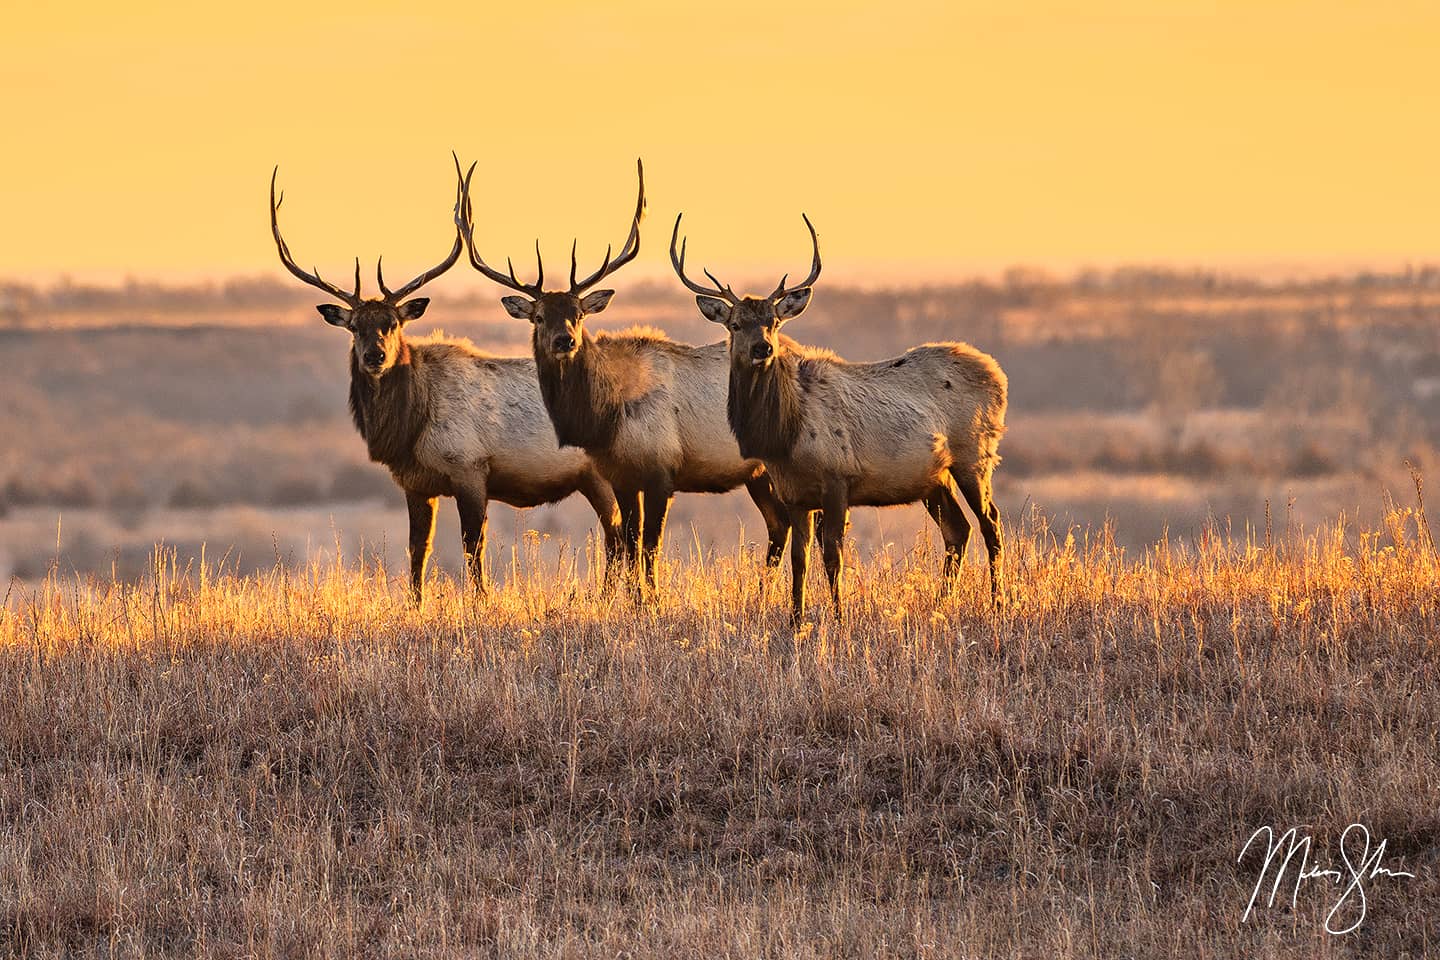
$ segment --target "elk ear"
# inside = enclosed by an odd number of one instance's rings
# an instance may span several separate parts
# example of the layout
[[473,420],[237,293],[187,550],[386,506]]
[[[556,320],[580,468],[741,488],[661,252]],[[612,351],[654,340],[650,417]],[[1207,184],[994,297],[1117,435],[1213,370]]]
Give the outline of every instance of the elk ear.
[[730,315],[730,306],[723,300],[706,296],[696,296],[696,302],[702,314],[710,321],[723,324],[728,322]]
[[329,324],[344,328],[349,329],[351,324],[351,311],[347,309],[334,304],[317,305],[316,309]]
[[401,323],[420,318],[428,308],[429,298],[421,297],[407,301],[399,306],[398,313]]
[[501,302],[509,314],[516,319],[533,320],[535,305],[533,301],[521,296],[507,296],[502,298]]
[[586,314],[602,312],[604,310],[614,295],[615,291],[606,289],[592,292],[581,300],[581,307]]
[[807,287],[787,294],[776,303],[775,309],[777,320],[784,321],[791,319],[801,314],[809,304],[812,294],[812,288]]

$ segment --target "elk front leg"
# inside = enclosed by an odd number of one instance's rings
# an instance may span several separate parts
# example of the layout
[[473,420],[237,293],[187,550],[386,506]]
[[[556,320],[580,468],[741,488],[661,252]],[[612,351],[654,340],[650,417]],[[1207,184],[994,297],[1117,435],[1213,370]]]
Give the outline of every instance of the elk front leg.
[[625,563],[628,568],[632,588],[638,597],[641,579],[640,560],[641,521],[642,517],[641,496],[637,490],[615,490],[620,516],[620,527],[621,545]]
[[657,590],[657,575],[658,555],[662,543],[664,526],[669,509],[673,501],[673,490],[668,484],[662,487],[651,488],[644,491],[643,528],[643,555],[642,562],[646,584],[653,593]]
[[808,570],[808,559],[809,549],[813,539],[814,528],[811,511],[792,506],[789,510],[791,532],[792,602],[791,623],[797,626],[803,621],[805,607],[806,577]]
[[841,602],[844,561],[843,556],[843,544],[848,522],[848,498],[845,490],[837,487],[826,491],[821,520],[819,524],[823,559],[837,621],[843,617]]
[[941,485],[925,499],[927,509],[939,527],[946,550],[942,576],[947,591],[953,585],[954,579],[958,573],[971,535],[971,526],[961,507],[961,494],[951,477],[943,474]]
[[484,593],[487,588],[484,560],[488,499],[484,484],[480,483],[457,492],[456,497],[468,572],[471,583],[477,592]]
[[595,511],[600,522],[604,539],[606,560],[604,582],[607,586],[612,585],[622,573],[626,554],[625,539],[619,504],[611,485],[593,471],[582,482],[580,490]]
[[778,566],[783,558],[786,543],[790,535],[790,526],[787,510],[775,494],[769,477],[763,474],[746,483],[747,490],[761,513],[767,528],[768,542],[765,564],[768,569]]
[[437,498],[407,490],[405,494],[409,519],[409,555],[411,566],[411,596],[416,605],[423,603],[423,588],[427,564],[431,551],[437,506]]

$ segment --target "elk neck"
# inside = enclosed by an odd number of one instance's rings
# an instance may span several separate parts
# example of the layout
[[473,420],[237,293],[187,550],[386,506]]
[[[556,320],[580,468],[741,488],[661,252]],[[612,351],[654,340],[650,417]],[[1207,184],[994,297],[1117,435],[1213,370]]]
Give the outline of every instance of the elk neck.
[[396,363],[377,378],[362,370],[352,350],[350,352],[350,382],[349,405],[356,428],[367,444],[370,459],[400,472],[415,467],[415,445],[426,424],[428,415],[428,398],[423,377],[409,344],[402,338]]
[[605,346],[595,341],[587,329],[583,333],[580,345],[572,359],[557,361],[549,351],[541,348],[538,333],[532,339],[542,397],[561,446],[579,447],[589,451],[607,450],[615,443],[624,411],[624,396],[607,367]]
[[731,365],[727,401],[728,420],[743,457],[773,462],[787,459],[795,446],[801,427],[802,397],[804,390],[800,360],[788,351],[783,351],[765,367]]

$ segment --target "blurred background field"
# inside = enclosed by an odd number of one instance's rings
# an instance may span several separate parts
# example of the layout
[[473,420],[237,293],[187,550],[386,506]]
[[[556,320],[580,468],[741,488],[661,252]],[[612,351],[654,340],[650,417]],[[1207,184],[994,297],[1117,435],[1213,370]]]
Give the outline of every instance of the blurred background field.
[[[1059,527],[1112,525],[1116,544],[1134,551],[1159,539],[1190,540],[1212,520],[1254,526],[1309,525],[1338,517],[1374,524],[1388,493],[1407,503],[1415,496],[1406,461],[1423,474],[1440,461],[1440,267],[1285,280],[1131,267],[1059,277],[1019,267],[989,280],[919,289],[846,288],[821,282],[812,309],[788,331],[802,341],[834,348],[851,360],[879,359],[926,340],[965,339],[996,356],[1010,377],[1012,408],[995,490],[1009,518],[1039,508]],[[0,283],[0,406],[0,577],[34,581],[58,562],[59,571],[134,579],[146,569],[155,542],[173,547],[182,562],[202,551],[242,573],[361,549],[395,567],[404,557],[404,501],[384,470],[370,463],[346,413],[347,337],[316,316],[312,293],[274,278],[185,286]],[[452,279],[435,284],[432,307],[412,333],[442,329],[499,354],[528,353],[528,327],[505,315],[493,290],[463,288]],[[672,561],[753,541],[763,528],[746,497],[677,497],[666,552]],[[581,500],[528,511],[492,506],[491,567],[503,579],[524,531],[535,530],[542,557],[583,550],[593,517]],[[598,328],[651,323],[688,342],[712,342],[718,333],[674,284],[625,283]],[[912,549],[930,525],[918,508],[855,511],[853,531],[860,555]],[[437,532],[437,560],[452,572],[459,565],[458,524],[447,504]]]

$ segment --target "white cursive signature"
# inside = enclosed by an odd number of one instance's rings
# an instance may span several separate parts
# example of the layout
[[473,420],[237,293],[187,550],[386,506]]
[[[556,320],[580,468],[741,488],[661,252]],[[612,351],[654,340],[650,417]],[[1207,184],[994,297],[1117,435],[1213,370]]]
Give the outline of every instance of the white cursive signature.
[[[1364,883],[1379,877],[1414,878],[1414,873],[1389,869],[1381,865],[1388,841],[1381,840],[1372,854],[1369,830],[1363,824],[1351,823],[1340,836],[1339,851],[1345,870],[1329,868],[1310,862],[1312,837],[1292,827],[1277,837],[1270,826],[1262,826],[1253,833],[1240,852],[1237,862],[1242,861],[1256,839],[1264,834],[1267,844],[1266,855],[1241,923],[1249,920],[1272,867],[1278,861],[1266,906],[1273,907],[1292,860],[1299,854],[1291,898],[1291,909],[1296,907],[1301,883],[1306,880],[1325,878],[1335,885],[1345,884],[1343,890],[1326,915],[1325,928],[1329,933],[1338,935],[1355,931],[1365,920],[1368,903]],[[1347,926],[1336,927],[1347,918],[1352,921]]]

